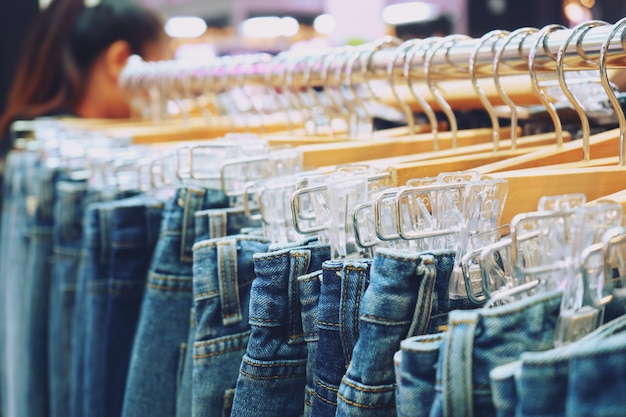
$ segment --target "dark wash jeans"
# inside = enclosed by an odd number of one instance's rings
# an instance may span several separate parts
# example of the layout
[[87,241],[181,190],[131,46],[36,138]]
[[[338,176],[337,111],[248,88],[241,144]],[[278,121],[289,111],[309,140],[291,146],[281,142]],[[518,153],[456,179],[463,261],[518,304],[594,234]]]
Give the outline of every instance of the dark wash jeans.
[[192,247],[196,242],[196,230],[195,213],[201,210],[228,207],[228,198],[220,191],[193,187],[179,188],[164,207],[159,237],[150,269],[146,289],[141,307],[139,323],[133,348],[127,382],[122,415],[126,417],[162,416],[171,417],[176,415],[177,401],[184,364],[190,327],[190,313],[193,301],[192,271],[193,265]]
[[256,278],[252,283],[250,305],[250,315],[251,333],[246,353],[241,363],[233,403],[231,415],[235,417],[246,416],[299,416],[303,414],[308,350],[303,327],[298,278],[318,270],[322,267],[322,263],[330,257],[330,249],[328,245],[311,244],[306,246],[282,249],[277,251],[255,254],[254,259]]
[[370,274],[371,260],[351,260],[349,261],[328,261],[323,264],[318,309],[318,319],[317,324],[319,335],[313,387],[315,391],[312,403],[311,415],[319,417],[336,415],[337,394],[341,380],[352,359],[353,349],[359,337],[358,323],[359,319],[359,307],[362,303],[364,294],[370,282]]
[[145,284],[148,267],[150,263],[160,224],[162,204],[144,195],[122,200],[89,205],[87,216],[95,233],[86,232],[87,240],[90,244],[89,263],[94,274],[87,275],[85,285],[83,359],[82,385],[79,393],[82,398],[79,405],[83,415],[96,416],[119,415],[123,400],[129,360],[138,319],[138,312]]
[[336,416],[387,416],[396,414],[396,381],[393,357],[400,347],[401,341],[409,337],[435,331],[449,310],[449,283],[455,256],[454,251],[439,251],[416,253],[387,249],[378,249],[375,254],[370,273],[370,283],[363,297],[359,313],[359,338],[354,348],[351,361],[339,387]]

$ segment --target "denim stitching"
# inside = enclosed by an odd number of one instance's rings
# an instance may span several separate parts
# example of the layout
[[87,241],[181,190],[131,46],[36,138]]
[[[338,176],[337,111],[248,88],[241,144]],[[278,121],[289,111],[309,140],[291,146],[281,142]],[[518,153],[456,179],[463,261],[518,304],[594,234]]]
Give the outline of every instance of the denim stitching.
[[[452,368],[449,363],[453,344],[455,340],[449,340],[448,339],[446,349],[446,359],[443,365],[446,371],[446,377],[447,385],[449,385],[452,379],[450,374]],[[449,323],[450,329],[449,333],[450,335],[450,339],[454,339],[453,338],[455,332],[454,329],[458,327],[459,324],[466,325],[477,325],[479,318],[477,312],[473,320],[469,319],[456,321],[452,321]],[[449,413],[453,413],[454,407],[453,408],[452,396],[449,390],[444,390],[444,394],[446,401],[447,409]],[[473,416],[473,409],[472,398],[464,398],[462,407],[465,408],[466,404],[469,400],[470,404],[466,411],[469,413],[468,417]],[[461,349],[461,363],[464,364],[469,360],[470,374],[472,373],[472,369],[471,354],[469,359],[465,357],[466,349]],[[467,378],[467,375],[462,375],[466,377],[461,381],[455,381],[452,383],[463,384]],[[466,342],[462,336],[458,338],[462,343]],[[469,383],[472,383],[471,374]],[[472,340],[474,335],[472,333]],[[462,390],[464,395],[466,393]]]
[[230,266],[230,273],[228,278],[230,278],[230,286],[226,292],[227,296],[230,296],[232,291],[233,301],[235,305],[233,308],[233,312],[228,311],[224,317],[241,317],[240,311],[238,287],[237,278],[237,263],[236,265],[237,255],[236,242],[229,240],[230,241],[224,242],[227,247]]
[[331,386],[326,384],[320,380],[316,378],[316,384],[320,386],[325,389],[330,390],[328,391],[338,392],[338,387]]
[[399,325],[404,324],[410,323],[410,321],[405,320],[399,321],[391,319],[379,317],[377,316],[366,314],[361,314],[361,319],[368,319],[375,320],[383,322],[391,323],[395,323]]
[[257,364],[252,362],[248,359],[245,356],[241,361],[253,367],[262,368],[271,368],[288,366],[293,367],[302,367],[306,365],[306,364],[301,362],[299,363],[286,363],[282,362],[282,363],[261,364]]
[[158,284],[149,283],[148,286],[153,289],[161,290],[161,291],[182,292],[191,292],[191,288],[174,288],[167,286],[158,285]]
[[335,406],[337,405],[337,403],[336,401],[332,401],[327,399],[326,398],[321,396],[320,394],[316,392],[315,394],[316,398],[317,398],[322,401],[330,405]]
[[238,371],[243,375],[251,379],[263,380],[284,379],[289,379],[300,378],[302,374],[289,375],[279,376],[259,376],[250,374],[242,370]]
[[207,341],[199,342],[194,343],[194,347],[205,347],[221,343],[226,342],[242,339],[249,337],[251,331],[247,331],[236,335],[221,337]]
[[228,353],[245,350],[247,348],[244,346],[240,346],[242,347],[238,347],[229,349],[222,351],[209,353],[204,355],[193,355],[193,359],[204,359],[208,358],[222,355]]
[[358,391],[364,392],[377,393],[390,392],[395,391],[396,385],[397,384],[393,384],[390,388],[376,388],[360,387],[355,384],[349,380],[345,375],[342,379],[342,383]]
[[338,398],[349,405],[359,408],[370,409],[395,408],[395,402],[394,404],[372,405],[368,405],[359,403],[349,400],[342,395],[338,393]]
[[264,319],[253,317],[249,317],[250,321],[254,321],[270,323],[279,322],[279,320],[275,319]]

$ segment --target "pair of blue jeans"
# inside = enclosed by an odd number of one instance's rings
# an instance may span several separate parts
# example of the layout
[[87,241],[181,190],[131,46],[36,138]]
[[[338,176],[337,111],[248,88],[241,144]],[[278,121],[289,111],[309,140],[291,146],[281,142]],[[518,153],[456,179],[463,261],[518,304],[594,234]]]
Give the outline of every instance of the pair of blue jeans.
[[[71,331],[70,397],[69,412],[70,416],[79,417],[90,414],[90,408],[94,408],[103,413],[101,405],[95,403],[96,399],[101,399],[104,388],[100,386],[96,387],[86,379],[100,380],[98,374],[104,371],[96,364],[87,363],[87,348],[90,348],[89,357],[98,356],[98,351],[103,347],[96,343],[88,343],[95,338],[102,335],[104,331],[104,320],[106,305],[103,301],[108,290],[110,245],[111,211],[107,209],[100,210],[98,205],[130,198],[135,195],[136,191],[120,192],[114,189],[105,188],[101,189],[89,188],[87,193],[82,223],[83,240],[79,263]],[[94,323],[95,328],[88,325]],[[102,359],[97,357],[98,362]]]
[[370,275],[370,283],[363,297],[359,313],[359,338],[354,348],[351,361],[339,387],[336,416],[387,416],[396,414],[396,381],[394,365],[394,355],[400,347],[401,341],[409,337],[436,331],[449,312],[449,284],[456,252],[450,250],[416,253],[387,249],[380,249],[375,252]]
[[250,318],[251,332],[247,349],[240,366],[232,408],[231,415],[235,417],[248,416],[299,416],[303,414],[308,350],[303,328],[302,311],[298,278],[316,271],[322,267],[322,263],[330,258],[330,249],[328,245],[310,245],[257,254],[253,257],[256,277],[252,284],[249,314]]
[[[587,411],[592,415],[597,415],[602,410],[607,410],[606,405],[598,406],[597,401],[605,397],[604,380],[613,385],[614,378],[609,378],[608,374],[617,371],[618,367],[611,364],[611,369],[607,369],[607,365],[600,360],[595,369],[586,370],[585,375],[574,376],[571,366],[581,357],[589,358],[596,355],[602,359],[602,354],[597,353],[603,349],[605,344],[612,344],[608,340],[617,335],[626,333],[626,316],[622,316],[602,326],[576,342],[544,352],[526,352],[521,355],[520,360],[494,369],[490,374],[494,403],[498,417],[513,416],[565,416],[574,411],[579,412]],[[593,395],[573,394],[580,382],[580,386],[589,384],[589,376],[593,373],[599,377],[598,383],[601,388]],[[609,409],[616,410],[619,396],[612,398]],[[589,390],[583,386],[583,391],[592,392],[597,388]],[[583,402],[573,407],[568,405]],[[583,356],[580,352],[586,352]]]
[[195,323],[196,327],[192,349],[193,353],[192,416],[225,416],[229,415],[238,374],[242,359],[246,351],[250,334],[249,315],[250,291],[255,275],[253,257],[256,253],[263,253],[267,251],[270,240],[243,235],[201,241],[193,247],[194,258],[193,279]]
[[28,351],[25,347],[26,333],[25,316],[29,307],[24,289],[26,282],[26,270],[29,257],[30,237],[29,232],[36,208],[36,198],[34,186],[37,182],[37,174],[39,166],[39,158],[34,152],[9,152],[4,169],[2,225],[2,237],[0,253],[0,281],[2,288],[1,298],[2,330],[2,378],[1,385],[2,415],[24,415],[27,405],[23,402],[28,401],[24,387],[26,386],[25,363],[27,359]]
[[[252,219],[241,208],[231,207],[227,208],[202,210],[195,213],[196,242],[241,234],[245,234],[249,230],[258,230],[261,221]],[[184,368],[181,374],[181,379],[177,402],[176,413],[177,417],[192,417],[193,373],[193,346],[195,342],[196,332],[196,311],[192,308],[190,314],[190,328],[188,340],[182,349],[185,355],[184,362]]]
[[50,417],[61,417],[68,416],[70,412],[69,404],[71,380],[71,355],[73,319],[76,296],[77,279],[83,241],[82,219],[88,194],[88,186],[86,182],[61,181],[57,184],[56,197],[54,205],[53,259],[48,332],[48,360],[50,407]]
[[89,205],[87,214],[90,224],[87,240],[90,250],[88,260],[92,274],[86,275],[83,324],[84,328],[82,385],[80,390],[82,415],[97,416],[118,416],[121,412],[130,357],[149,265],[158,235],[161,218],[162,203],[144,195],[126,199]]
[[308,388],[313,390],[312,400],[311,415],[316,417],[335,416],[337,403],[337,394],[341,380],[352,359],[353,349],[359,337],[359,308],[363,301],[363,297],[370,281],[370,272],[371,262],[367,260],[352,260],[348,261],[328,261],[323,264],[319,293],[319,298],[317,318],[318,338],[313,385]]
[[141,307],[139,323],[133,348],[127,382],[122,415],[126,417],[138,416],[171,417],[177,414],[177,402],[185,361],[190,328],[190,313],[193,302],[193,257],[192,248],[196,241],[196,212],[213,208],[224,208],[228,206],[228,198],[220,191],[194,187],[177,188],[174,196],[165,204],[159,237],[148,276],[147,285]]

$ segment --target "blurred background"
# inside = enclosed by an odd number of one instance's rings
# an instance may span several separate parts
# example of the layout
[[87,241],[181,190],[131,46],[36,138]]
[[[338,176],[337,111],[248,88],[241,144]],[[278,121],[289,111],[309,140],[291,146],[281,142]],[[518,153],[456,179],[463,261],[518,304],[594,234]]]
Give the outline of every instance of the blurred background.
[[[457,33],[478,37],[493,29],[512,30],[524,26],[541,27],[547,24],[556,23],[571,26],[589,19],[601,19],[612,23],[626,15],[626,0],[423,0],[419,2],[391,0],[102,0],[107,1],[136,1],[160,11],[164,16],[167,32],[173,39],[176,59],[209,62],[213,57],[239,53],[262,52],[276,53],[286,50],[302,48],[310,49],[349,44],[354,45],[374,40],[384,35],[393,35],[405,39]],[[38,10],[47,6],[50,0],[0,0],[0,114],[3,110],[9,83],[13,76],[14,66],[25,33]]]

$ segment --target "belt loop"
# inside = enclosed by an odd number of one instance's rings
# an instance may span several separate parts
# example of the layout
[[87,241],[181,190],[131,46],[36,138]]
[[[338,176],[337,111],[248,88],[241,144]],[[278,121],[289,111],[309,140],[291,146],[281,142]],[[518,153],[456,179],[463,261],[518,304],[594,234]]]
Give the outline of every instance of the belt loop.
[[206,192],[204,189],[188,188],[185,195],[183,210],[183,218],[181,234],[181,261],[192,262],[193,260],[192,248],[195,242],[195,213],[201,210]]
[[217,242],[218,276],[223,324],[226,326],[239,323],[243,319],[241,309],[239,293],[237,262],[237,241],[233,239],[229,239]]
[[302,276],[307,274],[311,258],[311,250],[299,249],[289,251],[290,264],[288,287],[289,341],[291,343],[300,343],[304,341],[304,333],[302,321],[302,307],[300,301],[300,292],[297,279]]
[[473,417],[473,348],[475,334],[479,317],[479,312],[457,311],[450,314],[447,339],[442,349],[443,360],[441,374],[443,397],[443,417],[453,417],[458,416]]
[[410,329],[406,338],[426,334],[428,328],[435,296],[435,285],[437,277],[437,273],[434,255],[426,254],[419,257],[416,273],[419,284],[416,306]]
[[227,215],[226,211],[222,210],[211,210],[208,214],[209,224],[209,228],[210,238],[218,238],[227,236]]
[[102,264],[108,264],[109,260],[110,249],[110,236],[112,225],[112,210],[108,207],[98,207],[97,210],[99,219],[100,227],[99,233],[100,237],[100,256]]

